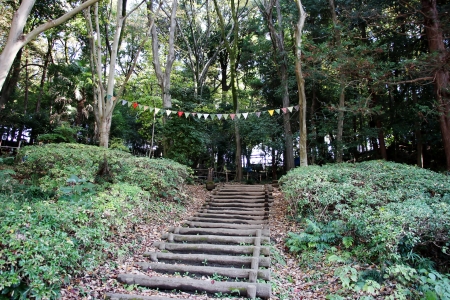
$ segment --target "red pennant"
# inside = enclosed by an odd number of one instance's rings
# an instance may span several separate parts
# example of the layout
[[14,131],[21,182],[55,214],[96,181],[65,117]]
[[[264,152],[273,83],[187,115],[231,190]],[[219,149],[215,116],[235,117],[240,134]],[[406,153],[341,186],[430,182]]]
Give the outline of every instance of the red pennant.
[[283,113],[286,114],[287,110],[287,108],[282,108]]
[[185,113],[181,111],[177,111],[179,112],[177,113],[180,118],[181,116]]
[[132,105],[135,110],[138,106],[138,103],[134,102],[133,103]]
[[235,116],[235,114],[230,114],[231,119],[234,120]]

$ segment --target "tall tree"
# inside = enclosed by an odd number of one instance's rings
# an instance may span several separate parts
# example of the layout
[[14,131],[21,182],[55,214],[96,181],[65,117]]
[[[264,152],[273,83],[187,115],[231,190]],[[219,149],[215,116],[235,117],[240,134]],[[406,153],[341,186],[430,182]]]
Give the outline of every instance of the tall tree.
[[[282,104],[284,108],[290,106],[289,95],[289,78],[288,71],[289,61],[288,54],[285,48],[284,27],[280,4],[280,0],[270,0],[263,3],[260,8],[267,23],[274,53],[274,60],[281,81],[282,95]],[[288,171],[294,167],[293,134],[292,133],[290,119],[290,112],[288,111],[283,114],[283,120],[285,144],[284,166],[286,171]],[[276,8],[276,15],[274,18],[273,11]],[[276,24],[274,24],[274,20],[276,20]]]
[[49,21],[39,26],[26,34],[23,33],[24,27],[36,0],[23,0],[18,10],[14,13],[7,42],[0,56],[0,89],[2,88],[12,64],[19,50],[37,36],[44,31],[59,25],[65,22],[81,11],[99,1],[100,0],[89,0],[78,6],[55,20]]
[[306,103],[305,82],[302,71],[302,65],[301,61],[302,57],[302,39],[303,29],[307,14],[306,13],[300,0],[296,0],[297,7],[299,11],[299,18],[294,29],[295,31],[295,59],[296,57],[295,67],[298,90],[299,100],[299,124],[300,128],[299,132],[300,138],[299,146],[300,158],[300,166],[308,166],[307,153],[307,140],[306,117]]
[[[231,13],[231,21],[233,28],[233,32],[231,36],[231,43],[226,36],[226,27],[223,15],[218,4],[218,0],[214,0],[214,4],[219,21],[222,38],[229,56],[230,66],[230,82],[232,94],[234,112],[239,114],[239,106],[237,84],[237,69],[238,57],[239,29],[238,10],[237,3],[233,0],[230,1]],[[235,131],[236,153],[235,159],[236,167],[236,178],[238,181],[242,180],[242,166],[241,155],[242,151],[241,146],[241,141],[238,122],[235,122]],[[247,1],[244,5],[244,8],[247,4]]]
[[[160,86],[163,100],[163,106],[166,108],[172,108],[172,101],[170,89],[171,87],[171,75],[173,64],[175,60],[175,51],[176,19],[177,8],[178,4],[177,0],[172,0],[172,4],[170,12],[170,16],[168,12],[166,17],[169,17],[169,29],[168,36],[167,53],[164,71],[161,66],[160,55],[160,47],[164,47],[159,42],[157,26],[152,26],[151,32],[152,44],[153,64],[158,81],[158,85]],[[154,13],[153,2],[151,0],[147,2],[149,26],[154,23],[155,19]]]
[[[133,72],[144,43],[148,39],[149,33],[145,36],[139,49],[136,53],[117,93],[115,93],[115,83],[117,56],[123,24],[124,20],[140,6],[142,2],[135,7],[127,14],[123,14],[123,0],[118,0],[116,6],[115,32],[113,38],[112,45],[107,44],[110,56],[107,66],[103,66],[102,38],[100,28],[99,7],[96,3],[94,10],[95,31],[93,25],[90,10],[85,10],[85,16],[87,23],[90,36],[90,57],[93,79],[95,83],[94,99],[94,111],[98,133],[99,145],[107,148],[109,144],[109,138],[113,111],[121,96],[130,77]],[[149,23],[149,30],[153,29],[153,23]],[[104,71],[108,70],[108,75],[105,80]]]
[[425,29],[429,50],[436,57],[435,60],[436,64],[434,72],[435,93],[437,102],[437,108],[439,115],[439,121],[443,144],[445,153],[447,170],[450,170],[450,86],[449,68],[445,66],[448,64],[449,54],[448,46],[445,46],[443,32],[437,8],[437,0],[421,0],[424,17],[424,21]]

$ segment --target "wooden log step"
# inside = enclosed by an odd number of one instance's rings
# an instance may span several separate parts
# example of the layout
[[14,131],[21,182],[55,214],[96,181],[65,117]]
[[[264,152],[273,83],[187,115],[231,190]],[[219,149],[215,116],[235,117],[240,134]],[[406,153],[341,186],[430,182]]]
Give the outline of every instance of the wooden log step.
[[265,229],[268,225],[258,224],[251,225],[247,224],[243,224],[223,223],[214,222],[210,223],[204,222],[198,222],[188,221],[183,224],[185,224],[193,228],[195,227],[216,228],[225,228],[246,229]]
[[166,297],[156,296],[145,296],[126,294],[120,294],[110,293],[106,293],[106,299],[115,300],[172,300],[177,298]]
[[229,218],[234,219],[253,220],[262,220],[267,219],[267,216],[261,215],[246,215],[234,214],[214,213],[216,214],[208,213],[198,213],[194,214],[195,217],[210,218],[223,218],[227,219]]
[[[201,244],[181,244],[161,242],[157,242],[153,243],[154,248],[155,247],[162,251],[162,250],[166,250],[174,252],[179,252],[210,253],[219,254],[224,253],[237,255],[248,254],[252,255],[254,250],[256,246],[247,246],[225,245]],[[260,254],[266,256],[270,256],[270,248],[266,246],[260,246]]]
[[240,200],[248,202],[251,201],[265,201],[265,197],[263,196],[257,196],[259,197],[254,196],[250,196],[234,195],[236,196],[228,195],[216,195],[212,196],[212,198],[214,201],[221,200]]
[[205,210],[212,210],[216,211],[227,210],[240,211],[238,212],[246,213],[255,211],[256,212],[265,211],[269,210],[267,208],[262,206],[258,208],[259,207],[239,207],[227,206],[221,207],[223,206],[209,206],[208,204],[204,204],[201,209]]
[[[168,239],[169,242],[180,242],[201,243],[205,243],[212,244],[210,243],[223,244],[251,244],[253,245],[255,241],[255,237],[230,236],[205,235],[187,235],[173,234],[169,234]],[[261,244],[268,244],[270,241],[270,237],[261,237]],[[173,238],[171,241],[171,237]]]
[[219,219],[213,218],[195,217],[191,217],[187,219],[190,221],[205,222],[211,223],[209,222],[215,222],[217,221],[223,223],[252,224],[262,224],[267,223],[267,220],[254,220],[234,219]]
[[[257,236],[257,229],[239,229],[217,228],[212,229],[210,228],[198,228],[172,227],[167,231],[176,234],[187,234],[194,235],[192,234],[209,235],[214,235],[235,236]],[[261,231],[261,236],[270,236],[270,231],[266,229]],[[167,233],[162,236],[162,238],[168,238],[164,236],[169,234]]]
[[[148,257],[154,262],[158,262],[159,260],[172,261],[187,262],[202,263],[223,265],[230,266],[234,266],[240,268],[243,266],[250,266],[252,262],[253,257],[233,256],[218,255],[196,254],[182,254],[159,252],[145,252],[142,256]],[[270,257],[258,257],[258,265],[261,267],[270,267]]]
[[252,298],[259,297],[265,299],[270,299],[271,293],[271,288],[270,284],[264,283],[231,282],[220,282],[209,280],[200,280],[183,278],[163,277],[152,277],[136,274],[119,274],[117,278],[120,282],[130,285],[135,284],[142,286],[153,288],[158,288],[162,290],[174,290],[172,289],[190,291],[205,291],[208,293],[229,293],[241,296],[247,295],[247,297]]
[[240,195],[257,196],[264,196],[265,194],[265,192],[263,191],[247,191],[238,193],[234,192],[226,191],[220,191],[215,194],[217,195],[231,195],[236,196]]
[[218,214],[237,215],[246,215],[263,216],[269,213],[264,209],[244,210],[226,210],[210,209],[204,208],[200,210],[200,213],[209,214]]
[[139,266],[145,271],[150,269],[157,272],[162,272],[173,273],[177,272],[184,273],[189,273],[199,275],[206,275],[210,276],[216,274],[234,279],[235,278],[249,278],[250,272],[256,272],[257,278],[265,280],[270,280],[270,273],[268,269],[261,269],[255,270],[251,269],[231,268],[218,267],[200,266],[196,266],[176,264],[150,263],[144,262],[139,262],[135,264]]
[[247,199],[240,197],[213,197],[204,203],[218,202],[229,203],[227,202],[246,203],[254,203],[269,202],[273,202],[273,198],[269,198],[268,197],[267,202],[265,198],[257,198]]
[[234,207],[253,208],[257,208],[264,209],[267,203],[263,202],[249,202],[229,201],[221,201],[215,202],[217,201],[212,201],[204,204],[206,205],[204,206],[208,205],[208,207],[230,207],[230,206]]

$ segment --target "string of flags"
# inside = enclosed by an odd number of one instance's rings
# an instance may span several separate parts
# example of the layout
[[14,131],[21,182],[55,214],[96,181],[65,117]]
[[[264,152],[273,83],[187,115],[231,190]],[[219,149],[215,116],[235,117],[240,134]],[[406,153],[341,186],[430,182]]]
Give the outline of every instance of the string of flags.
[[176,115],[179,117],[183,117],[187,118],[191,117],[200,119],[204,118],[205,120],[209,118],[213,120],[217,118],[218,120],[225,119],[223,120],[229,119],[233,120],[242,118],[247,119],[249,115],[254,115],[259,118],[261,114],[268,113],[271,117],[275,114],[285,114],[288,112],[293,112],[294,108],[297,112],[299,109],[299,105],[280,108],[278,109],[265,110],[256,112],[234,113],[219,113],[215,114],[203,113],[181,111],[171,110],[172,109],[158,108],[139,104],[136,102],[132,102],[124,100],[121,100],[123,106],[128,104],[128,107],[132,107],[137,110],[137,109],[145,111],[148,110],[157,114],[170,116],[172,114]]

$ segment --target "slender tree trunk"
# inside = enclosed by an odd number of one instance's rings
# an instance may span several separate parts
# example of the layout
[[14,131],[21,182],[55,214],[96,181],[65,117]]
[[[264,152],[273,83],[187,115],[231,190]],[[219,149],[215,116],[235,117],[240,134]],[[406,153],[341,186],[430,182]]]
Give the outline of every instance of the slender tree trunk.
[[316,120],[315,116],[316,112],[317,101],[316,96],[316,88],[315,83],[313,86],[312,97],[310,113],[311,125],[311,129],[313,138],[312,139],[314,142],[312,146],[310,148],[311,153],[310,156],[310,162],[312,166],[316,163],[317,149],[317,137]]
[[444,66],[447,64],[446,57],[446,47],[444,43],[444,39],[437,8],[437,0],[421,0],[422,8],[425,18],[424,20],[425,30],[428,42],[429,50],[432,53],[438,53],[438,58],[439,68],[436,68],[434,76],[435,78],[435,92],[438,106],[437,109],[439,113],[439,120],[443,144],[445,153],[447,170],[450,170],[450,94],[449,90],[450,86],[450,75],[448,69]]
[[[382,127],[381,116],[377,115],[374,122],[377,129],[378,138],[378,142],[380,153],[382,159],[386,160],[388,159],[385,141],[384,132]],[[373,99],[372,104],[374,106],[376,106],[378,102],[378,97],[374,92],[372,99]]]
[[[415,127],[416,147],[416,152],[417,166],[421,168],[425,167],[424,166],[423,161],[423,140],[421,128],[421,115],[420,117],[419,113],[415,119]],[[417,105],[418,101],[417,92],[415,87],[413,87],[412,90],[412,95],[413,103]]]
[[48,37],[47,41],[48,47],[46,55],[44,60],[44,64],[42,74],[40,85],[39,93],[37,99],[35,112],[38,113],[40,112],[41,104],[42,99],[44,91],[44,87],[47,74],[48,67],[51,56],[52,47],[52,43]]
[[[28,57],[26,58],[25,69],[25,85],[24,102],[24,115],[26,115],[28,106],[29,85],[29,81],[28,64]],[[28,54],[25,55],[28,56]]]
[[302,35],[303,28],[305,20],[307,15],[302,6],[301,0],[296,0],[297,6],[299,13],[299,18],[297,23],[295,27],[295,39],[296,51],[295,55],[296,59],[295,66],[296,77],[297,81],[299,98],[299,116],[300,138],[299,148],[300,150],[300,166],[308,166],[307,155],[307,140],[306,117],[306,102],[305,87],[305,83],[302,72],[301,57]]
[[338,116],[337,132],[336,139],[336,162],[341,163],[343,160],[343,137],[344,117],[345,95],[344,91],[346,87],[342,86],[341,88],[342,88],[340,95],[339,101]]

